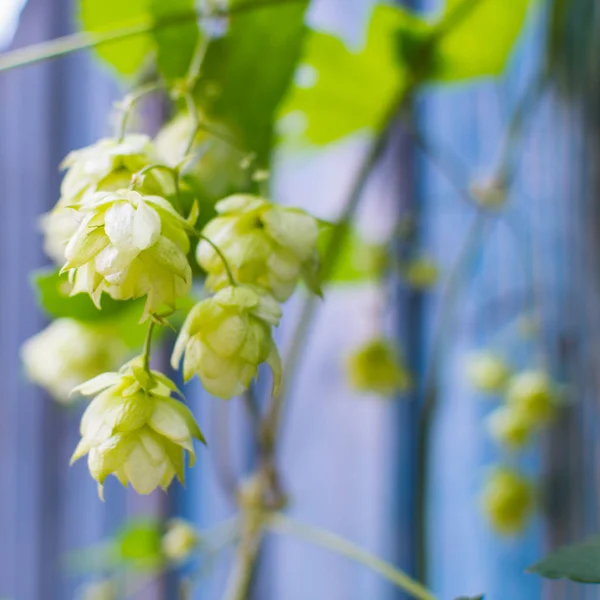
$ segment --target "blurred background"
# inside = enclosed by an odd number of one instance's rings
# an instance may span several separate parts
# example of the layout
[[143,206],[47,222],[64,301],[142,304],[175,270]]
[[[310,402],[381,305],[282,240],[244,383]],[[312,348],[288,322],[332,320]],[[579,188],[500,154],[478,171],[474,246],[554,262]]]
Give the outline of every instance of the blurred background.
[[[593,0],[558,0],[551,84],[540,90],[536,79],[547,56],[548,12],[543,2],[532,13],[504,77],[423,90],[413,107],[417,131],[399,125],[384,160],[369,182],[356,224],[365,240],[376,242],[390,233],[401,215],[410,215],[412,243],[438,266],[441,283],[423,291],[394,278],[387,283],[349,282],[330,288],[315,320],[288,410],[281,462],[294,516],[338,532],[412,573],[416,569],[415,522],[416,461],[420,390],[427,377],[433,333],[440,319],[439,303],[458,259],[466,276],[456,291],[442,355],[435,377],[438,403],[431,434],[428,514],[431,588],[443,599],[485,593],[486,600],[580,600],[600,597],[596,587],[544,581],[523,571],[549,549],[598,531],[598,362],[600,270],[598,196],[598,21],[600,9]],[[67,152],[111,134],[110,109],[126,90],[91,54],[85,52],[0,75],[0,374],[4,389],[0,403],[0,597],[7,600],[60,600],[78,597],[82,584],[95,578],[85,571],[84,550],[112,536],[132,517],[166,518],[180,514],[204,529],[233,513],[227,482],[250,467],[253,450],[242,404],[215,402],[194,383],[185,390],[211,445],[189,476],[187,487],[141,497],[111,480],[106,487],[106,502],[100,502],[84,461],[67,467],[78,438],[80,408],[63,408],[26,381],[18,354],[21,343],[45,325],[27,274],[48,262],[42,251],[37,219],[59,198],[59,163]],[[502,457],[483,424],[495,405],[474,390],[463,373],[466,356],[480,348],[498,348],[516,369],[532,364],[541,340],[550,370],[569,400],[548,432],[517,459],[520,467],[540,484],[538,510],[521,535],[505,537],[494,532],[482,511],[480,497],[487,470]],[[261,557],[256,596],[257,600],[353,599],[401,599],[404,595],[357,565],[298,541],[272,537]],[[274,195],[281,202],[304,206],[322,218],[335,220],[368,143],[361,135],[308,153],[280,146],[274,170]],[[388,334],[398,339],[416,380],[415,392],[394,401],[359,395],[348,386],[344,364],[349,351],[380,332],[382,321]],[[74,5],[68,0],[0,0],[0,44],[5,51],[76,31]],[[226,551],[220,559],[153,576],[144,575],[132,598],[174,599],[177,578],[195,573],[194,598],[219,598],[229,561]],[[360,47],[373,3],[369,0],[316,0],[310,7],[311,26],[340,35],[350,47]],[[497,218],[482,220],[478,207],[465,201],[465,190],[490,178],[502,154],[508,134],[520,138],[510,158],[511,180],[508,205]],[[167,110],[159,100],[145,103],[142,128],[155,133]],[[508,127],[516,108],[524,112],[515,133]],[[413,8],[436,10],[437,1],[413,1]],[[523,319],[541,333],[534,341],[524,332]],[[293,323],[295,306],[292,300],[286,322]]]

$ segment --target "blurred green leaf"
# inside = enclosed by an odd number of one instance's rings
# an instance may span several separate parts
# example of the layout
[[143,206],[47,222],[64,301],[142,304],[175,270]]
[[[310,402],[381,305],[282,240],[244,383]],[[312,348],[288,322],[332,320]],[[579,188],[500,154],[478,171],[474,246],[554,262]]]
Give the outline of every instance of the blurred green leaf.
[[527,572],[536,573],[543,577],[553,579],[569,579],[573,581],[584,583],[600,583],[600,535],[580,543],[560,548],[529,568]]
[[435,57],[432,61],[432,71],[428,77],[429,81],[454,81],[486,76],[498,75],[504,70],[519,34],[522,30],[529,7],[534,4],[534,0],[512,0],[509,7],[505,0],[447,0],[445,10],[438,25],[443,30],[448,29],[436,46]]
[[[180,78],[186,75],[199,38],[199,29],[196,21],[191,21],[177,26],[159,29],[153,34],[157,44],[157,64],[159,72],[167,79]],[[195,9],[195,0],[150,0],[150,9],[153,17],[158,21],[169,15],[190,12]]]
[[51,268],[37,270],[32,273],[32,281],[35,288],[40,306],[49,316],[55,318],[68,317],[86,322],[96,322],[111,319],[121,312],[130,308],[132,302],[126,302],[114,300],[105,294],[102,299],[102,310],[97,309],[87,294],[78,294],[74,296],[69,296],[70,285],[66,274],[60,276],[58,270]]
[[[79,0],[79,11],[82,29],[91,32],[105,32],[150,21],[151,17],[148,8],[148,0]],[[99,46],[96,51],[101,57],[123,75],[132,75],[138,71],[148,54],[153,48],[153,41],[151,35],[142,34],[117,42]]]
[[[151,33],[141,34],[116,42],[99,46],[96,52],[122,75],[130,76],[135,74],[155,52],[159,72],[167,79],[183,77],[186,73],[199,36],[199,29],[196,21],[191,19],[171,27],[163,27]],[[195,9],[195,0],[115,0],[79,0],[79,12],[82,29],[91,32],[110,31],[131,26],[162,21],[169,16],[190,13]]]
[[87,294],[78,294],[74,296],[69,296],[70,285],[66,274],[61,276],[55,268],[37,270],[32,275],[32,282],[36,291],[39,305],[50,318],[71,318],[79,321],[93,323],[102,323],[115,329],[115,334],[119,336],[130,349],[137,350],[143,343],[147,327],[138,323],[143,311],[144,299],[128,301],[117,301],[104,294],[102,300],[102,310],[98,310]]
[[153,569],[162,562],[161,547],[162,529],[159,521],[151,518],[141,518],[130,522],[116,535],[116,547],[120,560],[132,568],[142,570]]
[[[349,226],[344,226],[347,230],[344,243],[331,276],[327,278],[327,283],[342,284],[356,283],[377,280],[385,267],[387,258],[386,245],[369,243],[363,239],[359,232]],[[333,226],[321,232],[318,243],[319,251],[323,261],[333,230]]]
[[368,29],[364,46],[357,50],[349,49],[338,37],[313,30],[308,36],[293,85],[288,94],[280,112],[279,128],[282,134],[303,139],[314,144],[327,144],[360,130],[375,130],[382,125],[382,120],[405,81],[406,75],[403,65],[398,61],[398,36],[403,31],[422,31],[428,27],[426,23],[402,8],[388,5],[376,5]]
[[211,43],[203,67],[203,75],[198,83],[197,98],[201,106],[211,117],[224,122],[239,136],[245,149],[256,153],[260,165],[267,166],[273,141],[273,126],[274,114],[290,82],[300,53],[301,45],[306,29],[304,25],[304,15],[309,0],[297,3],[247,10],[231,16],[227,35]]

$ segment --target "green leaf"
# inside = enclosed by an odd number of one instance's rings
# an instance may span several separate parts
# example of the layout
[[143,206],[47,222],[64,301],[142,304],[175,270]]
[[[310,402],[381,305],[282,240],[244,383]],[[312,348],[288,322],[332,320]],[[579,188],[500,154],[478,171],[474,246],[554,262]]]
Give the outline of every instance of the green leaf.
[[[347,230],[344,243],[338,257],[333,271],[327,279],[327,283],[344,284],[350,284],[377,280],[384,269],[387,259],[386,246],[381,244],[373,244],[365,241],[357,231],[346,225]],[[333,228],[327,228],[320,233],[318,244],[321,261],[324,262],[329,240],[333,232]]]
[[[124,40],[99,46],[96,52],[121,74],[128,76],[134,75],[156,53],[157,66],[159,71],[167,80],[185,76],[199,36],[199,29],[196,20],[191,19],[172,26],[159,28],[152,32],[132,36]],[[165,20],[174,15],[182,15],[193,12],[195,8],[195,0],[80,0],[80,19],[82,27],[85,31],[96,32],[110,31],[137,25],[150,24]]]
[[78,294],[74,296],[69,296],[70,285],[66,274],[61,276],[55,268],[37,270],[32,275],[32,282],[36,291],[39,305],[50,318],[71,318],[82,322],[95,323],[101,323],[114,329],[115,333],[129,348],[136,350],[142,346],[146,334],[147,326],[138,324],[143,311],[144,299],[125,301],[118,301],[113,299],[105,294],[102,299],[102,310],[98,310],[87,294]]
[[569,579],[573,581],[584,583],[600,583],[600,536],[596,536],[583,542],[560,548],[529,568],[527,572],[536,573],[543,577],[553,579]]
[[126,302],[114,300],[105,294],[102,299],[102,310],[97,309],[87,294],[78,294],[74,296],[69,296],[70,285],[66,274],[60,275],[58,270],[52,268],[36,270],[32,274],[32,281],[37,293],[39,305],[51,317],[56,318],[67,317],[86,322],[96,322],[113,318],[130,306],[132,302]]
[[[156,30],[154,35],[157,45],[157,64],[159,72],[168,80],[185,76],[187,72],[199,38],[199,29],[196,20],[173,27],[169,27]],[[195,0],[150,0],[150,9],[155,20],[159,21],[163,18],[173,14],[181,14],[194,11],[195,7]]]
[[401,31],[427,29],[426,23],[400,7],[384,5],[376,5],[368,29],[364,46],[357,50],[350,49],[335,36],[313,30],[308,36],[293,86],[290,90],[281,109],[278,128],[283,135],[288,135],[313,144],[327,144],[361,130],[378,130],[382,125],[382,119],[389,109],[390,104],[397,96],[406,78],[406,71],[398,60],[398,36]]
[[[447,31],[436,45],[431,74],[427,77],[431,81],[458,81],[477,77],[498,75],[503,72],[519,34],[522,30],[529,7],[535,0],[511,0],[509,9],[505,0],[447,0],[446,7],[438,26]],[[460,5],[466,5],[463,10]]]
[[[89,32],[105,32],[152,21],[148,8],[148,0],[80,0],[79,11],[82,29]],[[124,75],[132,75],[137,72],[153,48],[153,41],[150,34],[141,34],[113,43],[100,45],[96,50],[100,57],[110,64],[120,73]]]
[[305,33],[304,14],[309,1],[266,7],[243,11],[230,17],[230,25],[226,36],[211,42],[203,67],[203,73],[197,89],[197,98],[201,106],[213,118],[224,121],[240,137],[243,148],[257,154],[259,165],[264,166],[268,164],[273,141],[273,128],[274,114],[291,80],[300,52],[302,40]]
[[156,568],[162,562],[161,547],[162,530],[159,520],[148,518],[141,518],[128,523],[116,536],[116,546],[119,558],[131,568],[138,570],[144,570]]

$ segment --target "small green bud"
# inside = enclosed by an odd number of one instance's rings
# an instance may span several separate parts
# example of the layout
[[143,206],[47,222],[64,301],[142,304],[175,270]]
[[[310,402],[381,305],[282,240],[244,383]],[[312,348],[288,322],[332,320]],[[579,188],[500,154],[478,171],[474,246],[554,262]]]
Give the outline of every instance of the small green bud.
[[273,371],[273,393],[277,393],[281,377],[281,365],[279,354],[271,335],[271,326],[277,326],[281,317],[281,309],[278,304],[270,295],[248,286],[237,286],[224,288],[211,297],[197,304],[190,312],[181,330],[172,355],[172,367],[177,369],[183,356],[183,373],[185,382],[197,374],[207,392],[224,399],[230,399],[246,390],[257,373],[259,365],[266,361]]
[[517,407],[508,405],[500,407],[491,413],[487,420],[487,427],[492,437],[502,445],[510,450],[517,450],[526,446],[535,430],[537,429],[536,424],[532,422],[528,415]]
[[[239,194],[226,198],[216,205],[219,216],[208,223],[203,232],[224,254],[237,282],[257,285],[267,290],[280,302],[287,300],[294,290],[301,276],[310,281],[312,273],[305,274],[306,270],[318,270],[317,240],[319,229],[316,219],[300,209],[286,208],[272,204],[257,196]],[[213,291],[228,286],[228,278],[222,261],[211,245],[204,240],[198,244],[196,256],[199,265],[208,273],[207,284]]]
[[420,257],[412,260],[403,266],[402,271],[402,276],[406,283],[412,287],[417,289],[424,290],[429,289],[435,286],[439,280],[440,274],[438,266],[430,259],[426,257]]
[[122,342],[109,330],[89,325],[67,318],[62,318],[54,321],[45,329],[25,342],[22,347],[21,354],[27,375],[31,380],[49,391],[56,401],[67,404],[72,399],[71,392],[74,387],[103,372],[117,368],[119,364],[126,354],[126,349]]
[[104,480],[111,474],[115,475],[124,486],[129,482],[139,494],[148,494],[159,486],[166,489],[176,475],[183,484],[185,451],[190,452],[192,464],[195,457],[193,439],[205,440],[190,410],[181,402],[171,397],[171,392],[177,391],[176,384],[157,371],[146,372],[142,367],[142,358],[137,358],[124,366],[119,372],[104,373],[76,388],[73,392],[88,396],[95,396],[83,415],[80,429],[82,438],[71,459],[72,463],[87,454],[90,473],[98,482],[101,497]]
[[490,475],[483,491],[482,502],[484,511],[494,529],[499,533],[508,535],[519,533],[523,531],[534,508],[534,490],[530,481],[513,469],[498,466]]
[[497,394],[501,393],[505,390],[510,374],[510,369],[504,360],[499,356],[491,352],[484,351],[473,355],[469,357],[466,366],[466,372],[469,381],[474,388],[479,391],[490,394]]
[[485,181],[477,181],[472,183],[470,187],[470,194],[481,207],[494,210],[502,208],[506,202],[508,196],[508,192],[505,184],[497,179],[493,178]]
[[348,359],[347,368],[351,386],[358,391],[368,393],[374,393],[384,396],[388,396],[407,391],[411,385],[411,378],[395,345],[388,340],[378,338],[368,342],[356,350]]
[[115,584],[109,580],[105,580],[88,584],[84,586],[78,591],[77,596],[78,600],[117,600],[117,592]]
[[199,541],[199,535],[197,530],[188,522],[182,519],[177,518],[169,521],[167,525],[167,529],[161,541],[162,552],[167,559],[173,562],[182,562],[189,558],[198,545]]
[[174,308],[176,300],[189,292],[192,274],[186,254],[190,250],[185,221],[164,198],[157,196],[146,196],[134,191],[120,190],[113,193],[98,193],[84,205],[77,208],[80,223],[65,249],[66,262],[61,271],[69,271],[70,280],[73,284],[72,294],[87,293],[99,308],[102,291],[116,299],[123,300],[146,297],[143,320],[162,306]]
[[557,402],[556,392],[553,383],[544,371],[524,371],[513,376],[509,381],[506,398],[507,404],[519,409],[535,424],[542,424],[551,420],[555,413]]

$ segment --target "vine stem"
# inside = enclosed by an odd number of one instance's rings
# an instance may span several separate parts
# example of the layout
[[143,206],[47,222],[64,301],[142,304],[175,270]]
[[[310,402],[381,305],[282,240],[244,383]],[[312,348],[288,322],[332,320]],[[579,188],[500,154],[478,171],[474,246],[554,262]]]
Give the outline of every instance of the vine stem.
[[417,571],[420,581],[426,582],[428,578],[427,568],[428,558],[428,501],[427,490],[429,475],[429,456],[432,420],[437,406],[437,376],[443,356],[450,324],[454,316],[456,304],[465,275],[472,258],[479,246],[479,241],[488,221],[488,216],[483,210],[479,210],[470,225],[455,263],[450,273],[446,289],[441,302],[441,314],[434,335],[428,368],[423,385],[423,400],[420,410],[417,433],[417,477],[415,494],[416,522],[417,533],[416,537]]
[[245,516],[245,520],[242,526],[241,537],[236,551],[236,555],[234,561],[234,566],[229,576],[223,600],[246,600],[249,594],[256,566],[257,558],[264,532],[264,523],[261,515],[250,509]]
[[302,0],[254,0],[237,3],[225,9],[219,9],[208,11],[181,11],[156,21],[145,18],[138,23],[109,31],[95,33],[87,32],[82,32],[69,35],[32,45],[6,53],[0,57],[0,72],[63,56],[78,51],[115,43],[129,38],[180,25],[189,21],[202,20],[224,17],[250,12],[264,8],[275,7],[305,2]]
[[281,514],[277,514],[270,517],[267,523],[268,529],[277,533],[289,535],[330,550],[338,554],[363,565],[380,575],[417,600],[436,600],[435,596],[428,590],[401,570],[372,554],[346,539],[336,534],[308,524],[302,523]]
[[[403,96],[399,102],[394,102],[384,121],[385,125],[381,133],[371,147],[356,178],[350,195],[338,222],[335,226],[328,245],[325,251],[322,269],[322,277],[325,282],[331,274],[339,257],[348,233],[348,226],[355,213],[372,170],[378,162],[386,148],[395,124],[398,107],[406,101],[407,96]],[[265,434],[269,448],[273,451],[281,420],[284,406],[289,390],[299,364],[303,348],[311,330],[310,326],[314,318],[318,305],[318,299],[313,295],[309,295],[305,299],[296,324],[291,343],[286,356],[285,373],[280,392],[270,403],[264,425]]]
[[[139,88],[134,92],[127,94],[121,103],[122,107],[122,114],[117,134],[118,141],[122,142],[126,134],[127,126],[129,118],[134,107],[137,102],[147,95],[159,90],[164,89],[165,85],[163,82],[152,82]],[[0,56],[0,65],[2,60]]]
[[209,244],[217,254],[221,260],[224,266],[229,282],[232,287],[236,287],[237,283],[234,277],[231,269],[227,259],[221,249],[209,238],[203,234],[194,230],[193,232],[199,239],[203,240]]
[[150,360],[151,350],[152,336],[155,323],[151,318],[149,322],[148,328],[144,342],[142,358],[143,358],[143,367],[145,371],[150,372]]

